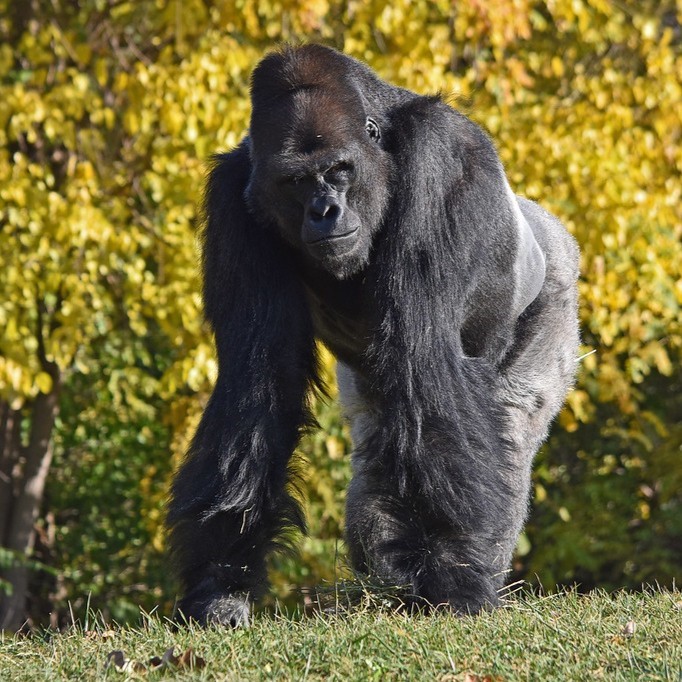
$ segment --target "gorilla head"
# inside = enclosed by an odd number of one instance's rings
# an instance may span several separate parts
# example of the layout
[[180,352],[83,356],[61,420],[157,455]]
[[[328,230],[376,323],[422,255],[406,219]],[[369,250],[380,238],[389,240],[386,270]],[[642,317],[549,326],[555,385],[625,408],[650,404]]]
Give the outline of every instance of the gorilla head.
[[[276,224],[282,235],[289,243],[300,249],[335,277],[342,279],[354,274],[368,262],[373,235],[379,230],[389,199],[391,157],[382,148],[380,126],[355,82],[348,78],[347,57],[314,45],[305,51],[272,54],[262,61],[253,74],[252,83],[253,106],[250,129],[252,173],[246,196],[253,210]],[[320,58],[321,53],[325,56],[324,69]]]

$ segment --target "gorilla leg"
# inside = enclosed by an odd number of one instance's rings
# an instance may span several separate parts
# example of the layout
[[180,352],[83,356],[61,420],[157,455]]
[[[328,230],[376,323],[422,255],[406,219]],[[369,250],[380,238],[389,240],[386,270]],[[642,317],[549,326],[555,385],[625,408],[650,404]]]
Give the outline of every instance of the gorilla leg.
[[[484,447],[488,444],[468,433],[463,442],[456,442],[450,437],[448,425],[430,420],[423,425],[420,442],[416,446],[413,461],[407,463],[407,476],[398,476],[392,463],[399,458],[398,452],[386,452],[386,444],[391,444],[390,425],[396,416],[382,414],[368,402],[361,379],[344,367],[339,367],[339,384],[344,405],[351,420],[356,451],[353,456],[354,477],[348,492],[346,520],[351,562],[358,569],[404,589],[415,603],[447,604],[458,613],[474,613],[497,604],[519,531],[526,514],[529,463],[518,476],[510,466],[512,456],[504,443],[497,450]],[[483,439],[490,434],[483,427]]]
[[[381,468],[368,466],[364,463],[359,466],[348,492],[346,516],[348,545],[352,564],[356,569],[374,575],[391,584],[406,590],[406,596],[417,604],[448,605],[459,613],[476,613],[486,606],[498,604],[498,592],[503,584],[513,545],[505,541],[513,536],[515,531],[507,531],[498,520],[478,516],[476,524],[456,523],[445,516],[439,516],[417,495],[404,495],[388,483]],[[494,532],[494,527],[499,527],[499,535]],[[480,499],[475,505],[482,507]]]

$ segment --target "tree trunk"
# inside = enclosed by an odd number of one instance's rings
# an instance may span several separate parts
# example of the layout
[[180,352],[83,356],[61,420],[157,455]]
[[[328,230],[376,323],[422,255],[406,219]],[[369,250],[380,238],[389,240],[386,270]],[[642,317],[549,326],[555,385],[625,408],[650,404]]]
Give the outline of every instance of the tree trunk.
[[32,0],[24,0],[21,2],[10,3],[9,15],[11,26],[11,35],[13,39],[11,42],[12,45],[25,31],[29,21],[35,12],[35,2]]
[[[53,379],[53,387],[49,394],[38,394],[31,405],[30,414],[31,423],[28,443],[24,448],[19,444],[17,426],[13,423],[9,430],[13,436],[8,440],[6,427],[0,455],[0,490],[4,493],[0,507],[0,525],[2,545],[16,557],[16,561],[2,572],[2,578],[12,586],[11,594],[0,594],[0,629],[18,630],[26,620],[26,602],[28,587],[29,567],[25,564],[32,550],[35,539],[34,526],[39,514],[46,481],[52,459],[52,434],[59,407],[59,371],[52,365],[50,373]],[[19,413],[13,412],[13,418],[18,422]]]
[[20,435],[21,415],[18,411],[11,409],[9,403],[0,400],[0,546],[4,546],[4,541],[9,523],[9,518],[14,497],[13,476],[15,468],[19,463],[21,454],[20,447]]

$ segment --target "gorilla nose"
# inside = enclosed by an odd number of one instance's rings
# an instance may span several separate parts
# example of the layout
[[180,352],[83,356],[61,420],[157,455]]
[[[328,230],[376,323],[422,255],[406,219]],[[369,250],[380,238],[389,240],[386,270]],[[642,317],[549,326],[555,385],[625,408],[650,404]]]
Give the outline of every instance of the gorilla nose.
[[338,203],[328,198],[314,198],[307,207],[304,223],[304,239],[307,243],[311,243],[342,235],[347,231],[344,227],[342,219],[343,213],[343,207]]
[[310,205],[308,215],[309,220],[314,224],[318,224],[321,228],[325,224],[333,224],[340,217],[341,211],[341,207],[337,204],[326,199],[319,198],[313,200]]

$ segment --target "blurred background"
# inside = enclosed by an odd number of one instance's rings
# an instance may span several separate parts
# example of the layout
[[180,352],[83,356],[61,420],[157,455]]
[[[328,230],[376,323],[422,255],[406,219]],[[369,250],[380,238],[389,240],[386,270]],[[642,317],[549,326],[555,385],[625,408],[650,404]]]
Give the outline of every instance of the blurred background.
[[[249,125],[249,73],[265,51],[284,41],[320,41],[364,60],[386,80],[422,93],[439,92],[491,132],[515,190],[560,216],[582,247],[581,314],[584,345],[579,380],[536,463],[531,517],[518,546],[513,575],[552,590],[558,585],[640,589],[643,583],[670,585],[682,576],[682,0],[267,0],[0,0],[0,627],[59,625],[85,614],[87,606],[121,622],[138,620],[140,607],[170,615],[176,592],[164,550],[163,516],[169,478],[179,462],[209,394],[215,369],[211,335],[202,320],[197,269],[202,185],[209,155],[236,145]],[[349,438],[335,404],[315,402],[321,429],[301,444],[310,535],[301,541],[299,555],[272,561],[273,594],[280,600],[302,603],[301,589],[346,575],[342,537],[344,493],[349,477]],[[333,382],[333,360],[325,353],[325,370]]]

